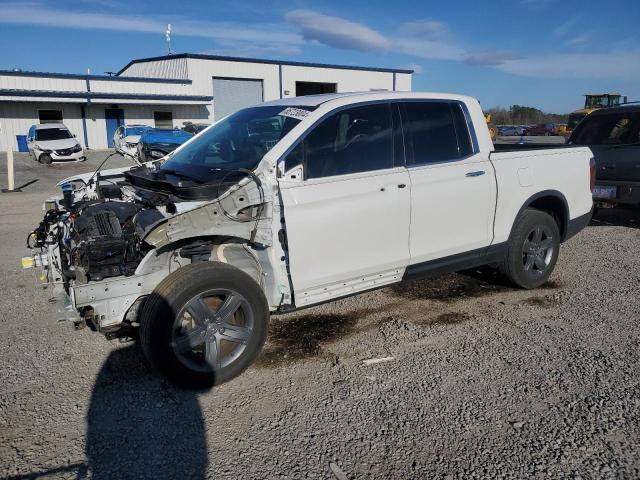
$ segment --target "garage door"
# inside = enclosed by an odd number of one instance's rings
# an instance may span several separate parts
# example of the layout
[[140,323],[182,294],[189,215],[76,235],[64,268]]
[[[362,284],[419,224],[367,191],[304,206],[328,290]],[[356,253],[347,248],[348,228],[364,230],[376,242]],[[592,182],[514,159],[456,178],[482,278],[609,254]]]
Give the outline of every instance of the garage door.
[[263,89],[262,80],[217,78],[213,77],[213,84],[214,108],[214,119],[218,120],[245,107],[257,104],[263,101]]

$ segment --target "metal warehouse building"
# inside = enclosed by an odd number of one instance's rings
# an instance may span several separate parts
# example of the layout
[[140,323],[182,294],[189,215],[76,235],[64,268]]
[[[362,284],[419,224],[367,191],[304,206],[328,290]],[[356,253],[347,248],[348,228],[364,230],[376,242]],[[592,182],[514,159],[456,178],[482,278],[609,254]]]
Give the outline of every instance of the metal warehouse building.
[[243,107],[278,98],[323,93],[372,90],[411,91],[412,70],[360,67],[227,57],[193,54],[176,54],[166,56],[133,60],[114,76],[32,72],[16,70],[0,70],[0,150],[18,150],[18,136],[25,136],[32,123],[63,122],[87,148],[100,149],[111,146],[113,134],[121,124],[143,124],[164,128],[181,128],[184,122],[211,123]]

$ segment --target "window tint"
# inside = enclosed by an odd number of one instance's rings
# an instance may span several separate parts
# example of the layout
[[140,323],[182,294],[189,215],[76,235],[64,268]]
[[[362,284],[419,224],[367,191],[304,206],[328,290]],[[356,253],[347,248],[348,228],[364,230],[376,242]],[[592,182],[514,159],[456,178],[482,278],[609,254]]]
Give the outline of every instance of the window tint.
[[[404,106],[407,122],[405,130],[413,147],[413,155],[407,159],[407,164],[413,165],[453,160],[469,155],[472,151],[469,134],[464,115],[458,104],[449,102],[406,102]],[[456,131],[458,130],[460,137],[460,144]]]
[[571,143],[579,145],[610,145],[633,144],[640,143],[640,113],[636,112],[622,112],[624,113],[600,114],[587,116],[579,125],[576,129],[571,139]]
[[[351,108],[339,112],[324,120],[307,135],[301,147],[294,150],[296,157],[302,155],[304,159],[306,179],[393,168],[393,141],[390,105],[385,103]],[[294,158],[286,160],[286,165],[293,165]]]

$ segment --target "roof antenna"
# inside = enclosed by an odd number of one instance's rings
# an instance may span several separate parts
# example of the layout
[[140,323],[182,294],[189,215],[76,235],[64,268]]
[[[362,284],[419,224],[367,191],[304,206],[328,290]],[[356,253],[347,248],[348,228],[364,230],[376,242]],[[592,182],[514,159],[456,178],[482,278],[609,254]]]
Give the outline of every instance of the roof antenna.
[[167,26],[165,34],[168,47],[168,48],[167,54],[172,56],[173,52],[171,48],[171,26],[170,22]]

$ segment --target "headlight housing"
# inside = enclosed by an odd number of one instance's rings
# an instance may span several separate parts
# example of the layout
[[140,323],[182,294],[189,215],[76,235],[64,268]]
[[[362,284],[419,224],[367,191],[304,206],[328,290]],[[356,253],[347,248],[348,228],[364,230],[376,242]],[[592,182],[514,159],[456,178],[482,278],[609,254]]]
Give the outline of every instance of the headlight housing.
[[82,151],[82,148],[80,144],[76,144],[72,149],[72,150],[74,153]]

